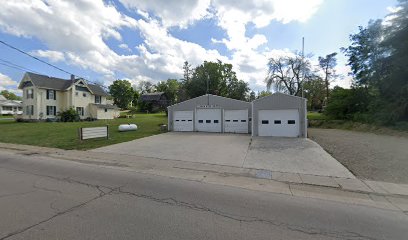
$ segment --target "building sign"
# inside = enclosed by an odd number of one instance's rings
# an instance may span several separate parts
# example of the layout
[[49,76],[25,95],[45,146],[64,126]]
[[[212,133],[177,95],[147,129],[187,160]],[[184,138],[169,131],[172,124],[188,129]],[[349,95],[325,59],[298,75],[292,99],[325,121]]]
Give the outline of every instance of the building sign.
[[197,108],[219,108],[219,105],[213,104],[215,105],[198,105]]

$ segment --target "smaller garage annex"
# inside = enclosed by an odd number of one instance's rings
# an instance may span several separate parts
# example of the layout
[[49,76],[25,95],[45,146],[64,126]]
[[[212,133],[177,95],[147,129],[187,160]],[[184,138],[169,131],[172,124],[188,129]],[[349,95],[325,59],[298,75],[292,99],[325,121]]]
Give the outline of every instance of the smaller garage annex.
[[208,94],[185,101],[168,107],[168,131],[187,131],[210,132],[221,132],[244,133],[249,133],[251,128],[250,117],[251,119],[251,103],[243,101]]
[[271,95],[252,101],[252,136],[272,136],[295,137],[307,137],[307,107],[305,98],[279,93],[275,93]]

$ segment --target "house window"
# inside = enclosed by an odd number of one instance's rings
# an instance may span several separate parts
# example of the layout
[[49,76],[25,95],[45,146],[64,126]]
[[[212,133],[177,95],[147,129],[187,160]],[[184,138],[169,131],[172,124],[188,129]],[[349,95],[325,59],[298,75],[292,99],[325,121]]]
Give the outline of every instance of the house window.
[[295,120],[288,120],[288,124],[295,124]]
[[29,99],[33,99],[34,97],[34,93],[33,89],[27,89],[26,92],[26,98]]
[[84,108],[82,107],[76,107],[76,109],[77,113],[81,116],[84,116]]
[[79,96],[79,92],[75,92],[75,95],[78,96]]
[[108,109],[106,108],[103,110],[106,112],[108,112]]
[[83,93],[83,97],[87,97],[87,94],[85,93]]
[[10,106],[4,106],[1,108],[5,111],[11,111],[14,109]]
[[262,122],[260,123],[265,124],[269,124],[269,120],[262,120]]
[[101,102],[101,96],[95,96],[95,102],[96,104],[100,104]]
[[281,124],[281,120],[274,120],[274,124]]
[[56,91],[54,90],[48,90],[50,89],[47,90],[46,99],[56,100]]
[[46,112],[48,116],[55,116],[56,114],[56,106],[46,106]]
[[26,108],[26,115],[33,115],[34,113],[34,106],[32,105],[27,105]]

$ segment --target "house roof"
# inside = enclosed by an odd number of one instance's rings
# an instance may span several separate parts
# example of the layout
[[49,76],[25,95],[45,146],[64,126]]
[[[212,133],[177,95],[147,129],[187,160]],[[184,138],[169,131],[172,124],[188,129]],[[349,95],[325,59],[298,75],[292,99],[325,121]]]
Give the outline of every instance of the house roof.
[[6,101],[7,99],[2,95],[0,95],[0,101]]
[[162,100],[161,98],[164,94],[164,92],[154,92],[152,93],[147,93],[143,94],[140,96],[140,100],[145,101],[158,101]]
[[60,90],[62,91],[67,89],[68,88],[72,85],[72,81],[64,79],[46,76],[29,72],[27,72],[27,74],[35,86],[41,88],[47,88],[51,89]]
[[116,105],[104,104],[92,104],[98,108],[115,109],[119,109]]
[[[66,90],[73,85],[73,84],[72,80],[46,76],[47,75],[42,75],[29,72],[25,73],[28,75],[34,85],[39,88],[44,88],[58,90],[62,91]],[[94,84],[87,84],[92,93],[96,95],[107,96],[109,95],[101,86]],[[75,79],[75,83],[76,82],[81,79]]]

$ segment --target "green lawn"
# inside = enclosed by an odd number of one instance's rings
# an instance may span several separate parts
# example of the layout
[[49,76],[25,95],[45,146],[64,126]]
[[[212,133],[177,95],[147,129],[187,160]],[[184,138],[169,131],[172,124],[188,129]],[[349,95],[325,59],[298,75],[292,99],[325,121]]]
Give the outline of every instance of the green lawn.
[[[112,120],[101,120],[93,122],[71,122],[67,123],[57,122],[20,123],[6,120],[0,121],[0,142],[3,142],[51,147],[66,149],[78,149],[82,150],[95,148],[145,137],[161,133],[159,124],[167,124],[167,116],[163,113],[158,114],[135,114],[134,118],[128,119],[123,118]],[[78,129],[81,127],[90,127],[103,126],[109,124],[109,139],[95,139],[85,140],[81,142],[78,138]],[[127,132],[118,132],[118,125],[132,122],[138,126],[138,130]]]
[[307,117],[310,120],[325,120],[326,118],[326,116],[321,113],[315,112],[308,112]]

